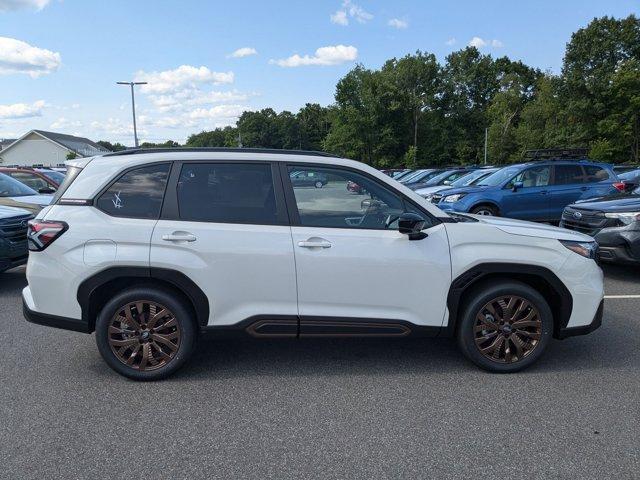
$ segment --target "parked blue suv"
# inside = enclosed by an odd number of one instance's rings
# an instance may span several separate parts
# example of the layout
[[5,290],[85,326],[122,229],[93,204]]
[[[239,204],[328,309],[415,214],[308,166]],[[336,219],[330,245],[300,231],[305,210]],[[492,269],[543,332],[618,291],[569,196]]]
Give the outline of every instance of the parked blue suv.
[[560,220],[564,207],[579,200],[619,193],[624,187],[608,164],[595,163],[587,160],[544,160],[508,166],[490,175],[477,184],[472,186],[445,190],[434,195],[430,200],[443,210],[507,217],[528,220],[556,222]]

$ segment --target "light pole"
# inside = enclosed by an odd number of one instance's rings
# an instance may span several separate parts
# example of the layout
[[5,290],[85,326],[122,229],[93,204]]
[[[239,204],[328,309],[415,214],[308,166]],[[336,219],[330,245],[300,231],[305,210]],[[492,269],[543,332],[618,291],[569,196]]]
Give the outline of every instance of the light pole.
[[116,82],[117,84],[122,85],[129,85],[131,90],[132,106],[133,121],[134,137],[134,141],[136,149],[139,146],[138,141],[136,123],[135,106],[134,89],[134,85],[144,85],[149,82]]

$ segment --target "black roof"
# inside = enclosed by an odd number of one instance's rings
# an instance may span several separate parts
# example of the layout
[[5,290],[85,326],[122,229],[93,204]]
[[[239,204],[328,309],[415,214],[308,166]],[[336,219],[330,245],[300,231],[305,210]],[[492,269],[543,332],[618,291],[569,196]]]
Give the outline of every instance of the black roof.
[[257,148],[241,148],[219,147],[177,147],[173,148],[135,148],[114,152],[107,153],[102,156],[116,156],[151,153],[191,152],[212,152],[245,153],[267,153],[293,155],[303,155],[327,157],[336,157],[336,155],[330,153],[317,151],[296,150]]
[[38,130],[32,130],[35,132],[55,142],[60,144],[77,153],[84,156],[90,156],[98,154],[102,152],[108,152],[111,151],[87,138],[53,132]]

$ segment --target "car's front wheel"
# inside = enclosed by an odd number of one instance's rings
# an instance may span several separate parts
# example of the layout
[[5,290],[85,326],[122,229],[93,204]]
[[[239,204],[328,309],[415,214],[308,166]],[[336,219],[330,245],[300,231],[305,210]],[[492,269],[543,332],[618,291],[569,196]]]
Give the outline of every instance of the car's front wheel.
[[128,290],[117,295],[102,308],[96,322],[96,340],[99,351],[106,363],[115,371],[127,377],[137,380],[156,380],[165,378],[173,373],[184,364],[191,355],[195,347],[196,331],[190,312],[183,301],[168,291],[154,287],[139,287]]
[[488,205],[480,205],[475,207],[470,210],[470,213],[478,215],[489,216],[498,216],[498,211],[494,206]]
[[320,181],[316,181],[318,182],[315,182],[315,188],[321,188],[325,185]]
[[533,364],[542,354],[551,338],[553,329],[553,319],[551,309],[542,295],[530,286],[516,281],[501,281],[474,291],[464,310],[462,319],[458,326],[457,335],[458,343],[463,353],[473,362],[480,367],[493,372],[506,373],[519,371]]

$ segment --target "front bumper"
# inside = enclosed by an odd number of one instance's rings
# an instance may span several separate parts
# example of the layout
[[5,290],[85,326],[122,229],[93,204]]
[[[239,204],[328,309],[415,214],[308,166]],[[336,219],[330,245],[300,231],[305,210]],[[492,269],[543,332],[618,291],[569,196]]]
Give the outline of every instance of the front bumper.
[[594,331],[600,327],[602,323],[604,304],[604,300],[602,300],[591,323],[587,325],[572,327],[563,328],[554,336],[559,339],[563,339],[575,336],[586,335]]
[[26,320],[31,323],[62,329],[85,333],[90,333],[87,323],[79,319],[70,318],[47,314],[33,310],[29,305],[30,298],[27,292],[23,291],[23,314]]
[[631,225],[623,227],[605,228],[594,236],[599,245],[599,260],[606,262],[613,262],[631,264],[636,264],[640,263],[640,230],[638,230],[638,222]]

